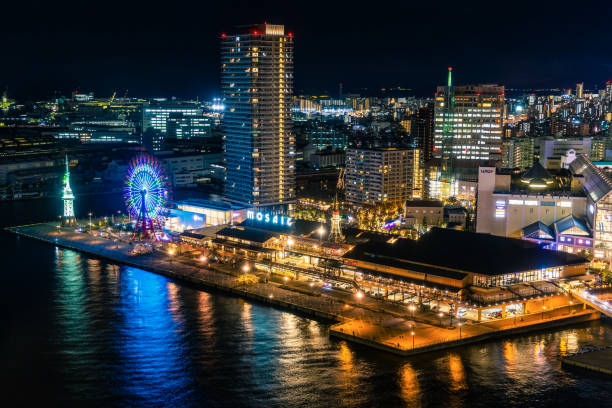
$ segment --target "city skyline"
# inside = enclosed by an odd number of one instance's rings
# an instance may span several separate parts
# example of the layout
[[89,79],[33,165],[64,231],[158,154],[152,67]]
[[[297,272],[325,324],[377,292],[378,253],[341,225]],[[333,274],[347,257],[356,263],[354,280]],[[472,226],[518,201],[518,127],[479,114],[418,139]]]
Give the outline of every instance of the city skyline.
[[4,56],[9,63],[0,67],[0,87],[18,98],[48,97],[56,90],[66,94],[75,89],[105,95],[114,93],[142,96],[211,97],[220,94],[220,74],[217,62],[221,35],[238,25],[256,22],[282,24],[295,35],[299,51],[295,57],[295,93],[324,92],[335,95],[341,82],[345,91],[397,87],[410,88],[416,96],[431,96],[444,81],[446,66],[455,67],[457,84],[496,83],[511,88],[573,88],[576,82],[584,82],[587,90],[612,78],[612,60],[606,52],[606,45],[612,33],[608,23],[610,11],[594,3],[576,10],[559,6],[554,10],[538,4],[513,3],[511,7],[491,7],[486,4],[414,6],[399,4],[379,8],[311,3],[306,7],[293,9],[269,3],[256,8],[243,1],[222,4],[194,5],[162,12],[136,5],[109,6],[102,10],[80,5],[40,5],[26,15],[21,5],[9,5],[8,14],[18,16],[5,23]]

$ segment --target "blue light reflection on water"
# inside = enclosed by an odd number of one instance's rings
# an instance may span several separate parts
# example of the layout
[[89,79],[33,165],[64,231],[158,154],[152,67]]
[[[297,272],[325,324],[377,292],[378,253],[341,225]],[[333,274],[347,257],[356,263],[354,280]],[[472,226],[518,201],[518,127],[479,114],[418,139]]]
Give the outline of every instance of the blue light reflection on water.
[[187,374],[189,357],[182,340],[184,330],[179,319],[173,318],[173,311],[178,314],[181,308],[172,307],[172,296],[176,296],[176,286],[166,278],[134,268],[127,267],[122,269],[119,282],[120,291],[117,309],[119,317],[116,329],[117,340],[116,344],[120,365],[118,369],[116,381],[120,389],[118,393],[124,398],[127,405],[150,403],[169,406],[188,402],[195,388],[193,382]]
[[[153,406],[292,407],[297,406],[408,407],[581,406],[606,406],[612,398],[612,387],[607,379],[562,368],[557,357],[590,344],[612,344],[610,323],[598,322],[530,334],[404,359],[328,338],[327,324],[217,293],[206,293],[138,269],[122,267],[73,252],[0,232],[0,248],[6,250],[1,278],[3,321],[0,345],[5,400],[30,406],[44,398],[48,406]],[[44,213],[50,202],[42,201],[18,203],[0,203],[1,226],[37,221],[32,217],[51,218],[55,215]],[[109,200],[106,196],[91,201],[77,200],[80,214],[91,208],[101,209]]]

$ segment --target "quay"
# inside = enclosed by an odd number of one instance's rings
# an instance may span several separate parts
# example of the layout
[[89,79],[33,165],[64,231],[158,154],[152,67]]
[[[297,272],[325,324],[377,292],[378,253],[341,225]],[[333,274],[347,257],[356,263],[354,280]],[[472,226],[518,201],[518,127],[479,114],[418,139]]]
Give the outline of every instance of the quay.
[[609,347],[604,349],[586,352],[562,357],[561,361],[563,366],[575,367],[608,375],[612,375],[612,348]]
[[327,319],[335,322],[328,332],[331,336],[403,356],[449,348],[503,336],[600,319],[600,312],[583,303],[571,300],[571,294],[549,296],[550,304],[555,304],[545,311],[480,322],[469,321],[444,324],[441,319],[439,325],[435,316],[420,313],[408,315],[402,306],[367,297],[356,299],[352,294],[339,291],[309,287],[298,282],[276,282],[272,279],[261,279],[257,282],[245,282],[239,279],[240,272],[225,264],[204,263],[160,251],[135,256],[130,253],[135,246],[130,242],[103,237],[101,232],[80,232],[74,228],[62,228],[52,222],[5,228],[8,232],[125,265],[142,269],[178,280],[188,282],[202,288],[217,290],[317,318]]

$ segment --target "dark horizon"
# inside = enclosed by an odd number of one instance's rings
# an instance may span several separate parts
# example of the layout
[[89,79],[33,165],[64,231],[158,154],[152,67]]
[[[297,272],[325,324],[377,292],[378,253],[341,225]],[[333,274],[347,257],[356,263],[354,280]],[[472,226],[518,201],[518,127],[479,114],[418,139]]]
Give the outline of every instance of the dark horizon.
[[152,3],[137,4],[107,3],[103,9],[92,5],[41,3],[34,6],[8,5],[4,23],[3,62],[0,66],[0,90],[7,88],[10,96],[23,100],[53,97],[55,90],[67,96],[74,90],[94,93],[104,98],[113,94],[146,97],[211,98],[219,93],[219,35],[238,25],[265,22],[283,25],[295,35],[295,93],[305,92],[337,94],[340,82],[345,92],[367,88],[378,91],[382,88],[399,87],[410,88],[415,96],[432,96],[437,85],[445,84],[447,66],[453,66],[456,84],[495,83],[511,88],[573,88],[577,82],[584,82],[587,89],[601,88],[612,76],[612,55],[608,52],[612,34],[612,7],[602,1],[579,8],[560,5],[554,9],[542,4],[515,2],[504,7],[475,1],[468,5],[448,4],[395,5],[374,8],[368,3],[345,2],[329,3],[313,1],[304,6],[281,2],[269,2],[256,8],[247,1],[230,1],[223,4],[183,4],[171,9],[159,9]]

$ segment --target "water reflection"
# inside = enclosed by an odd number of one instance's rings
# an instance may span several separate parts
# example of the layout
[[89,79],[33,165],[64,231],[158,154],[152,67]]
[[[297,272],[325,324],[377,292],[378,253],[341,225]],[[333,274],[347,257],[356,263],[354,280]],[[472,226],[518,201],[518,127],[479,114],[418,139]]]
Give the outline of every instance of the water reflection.
[[465,379],[465,369],[460,357],[458,354],[453,353],[449,355],[448,360],[448,367],[451,381],[450,385],[450,389],[455,392],[466,389],[467,387]]
[[401,398],[406,404],[406,406],[415,407],[421,407],[421,402],[420,387],[417,373],[410,363],[405,363],[400,369],[398,373],[398,382]]
[[120,338],[118,351],[122,359],[118,368],[119,385],[123,388],[120,393],[125,395],[127,404],[147,402],[157,406],[170,406],[180,401],[184,402],[191,390],[192,383],[188,376],[176,374],[187,372],[189,358],[184,353],[181,337],[182,327],[172,314],[178,310],[178,305],[171,305],[176,299],[176,293],[169,289],[167,279],[135,268],[126,268],[122,271],[120,281],[121,288],[119,311],[121,320],[118,332]]

